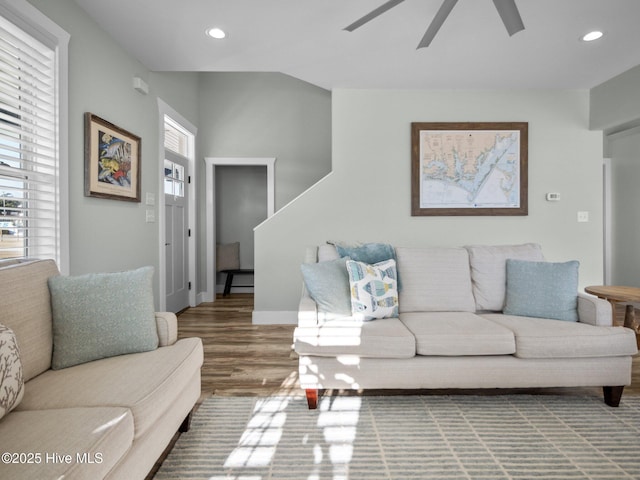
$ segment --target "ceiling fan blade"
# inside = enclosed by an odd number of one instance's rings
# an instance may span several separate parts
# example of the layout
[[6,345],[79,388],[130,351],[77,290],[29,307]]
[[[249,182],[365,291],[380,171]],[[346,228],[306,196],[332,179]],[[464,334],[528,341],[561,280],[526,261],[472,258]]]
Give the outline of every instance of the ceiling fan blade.
[[525,28],[514,0],[493,0],[495,6],[510,36],[511,36]]
[[428,28],[418,46],[417,49],[423,48],[429,46],[435,36],[448,16],[458,0],[444,0],[444,1]]
[[344,28],[344,30],[351,32],[352,31],[367,23],[388,10],[396,6],[405,0],[390,0],[361,18],[355,22]]

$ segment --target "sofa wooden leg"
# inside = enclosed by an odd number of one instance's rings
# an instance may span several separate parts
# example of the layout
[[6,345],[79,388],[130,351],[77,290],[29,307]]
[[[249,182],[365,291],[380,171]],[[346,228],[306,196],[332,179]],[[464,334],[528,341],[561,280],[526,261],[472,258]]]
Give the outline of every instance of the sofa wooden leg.
[[192,416],[193,414],[193,410],[189,412],[189,413],[184,419],[182,423],[179,428],[179,432],[181,433],[185,433],[189,431],[191,423]]
[[306,389],[306,396],[309,410],[310,409],[317,409],[318,399],[318,390],[316,389]]
[[604,400],[607,405],[613,407],[618,407],[620,402],[624,387],[625,386],[605,386],[603,388]]

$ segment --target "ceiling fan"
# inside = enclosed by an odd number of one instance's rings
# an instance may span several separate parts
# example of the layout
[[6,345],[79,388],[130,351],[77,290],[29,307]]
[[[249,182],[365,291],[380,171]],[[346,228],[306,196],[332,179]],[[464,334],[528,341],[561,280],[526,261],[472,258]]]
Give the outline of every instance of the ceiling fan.
[[[525,28],[514,0],[492,0],[510,36],[511,36]],[[423,48],[429,46],[432,41],[458,0],[444,0],[440,8],[428,28],[418,46],[417,49]],[[343,29],[351,32],[382,14],[392,8],[403,2],[405,0],[390,0]]]

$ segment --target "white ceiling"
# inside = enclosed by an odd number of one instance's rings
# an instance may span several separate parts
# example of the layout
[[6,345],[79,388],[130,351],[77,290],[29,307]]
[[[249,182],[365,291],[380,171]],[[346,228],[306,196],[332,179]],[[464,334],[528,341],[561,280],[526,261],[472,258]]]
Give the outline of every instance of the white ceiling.
[[[417,45],[443,0],[407,0],[354,32],[347,32],[342,29],[387,0],[74,0],[130,53],[152,71],[256,71],[281,72],[325,88],[409,88],[432,89],[590,88],[640,63],[640,0],[516,0],[526,30],[509,37],[491,0],[460,0],[428,48],[416,50]],[[594,29],[605,31],[605,38],[587,44],[579,40],[580,35]],[[227,39],[217,41],[205,36],[205,29],[218,25],[228,33]]]

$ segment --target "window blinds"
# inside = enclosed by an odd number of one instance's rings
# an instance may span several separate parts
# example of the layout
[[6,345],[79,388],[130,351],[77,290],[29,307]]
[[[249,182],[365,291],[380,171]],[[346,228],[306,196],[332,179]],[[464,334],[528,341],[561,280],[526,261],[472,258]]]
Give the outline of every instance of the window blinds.
[[188,157],[190,155],[189,148],[189,133],[184,130],[184,128],[167,116],[165,114],[164,123],[164,148],[172,151],[184,157]]
[[54,51],[26,33],[4,18],[0,17],[0,232],[0,259],[14,257],[59,258],[59,159],[57,137],[56,55]]

